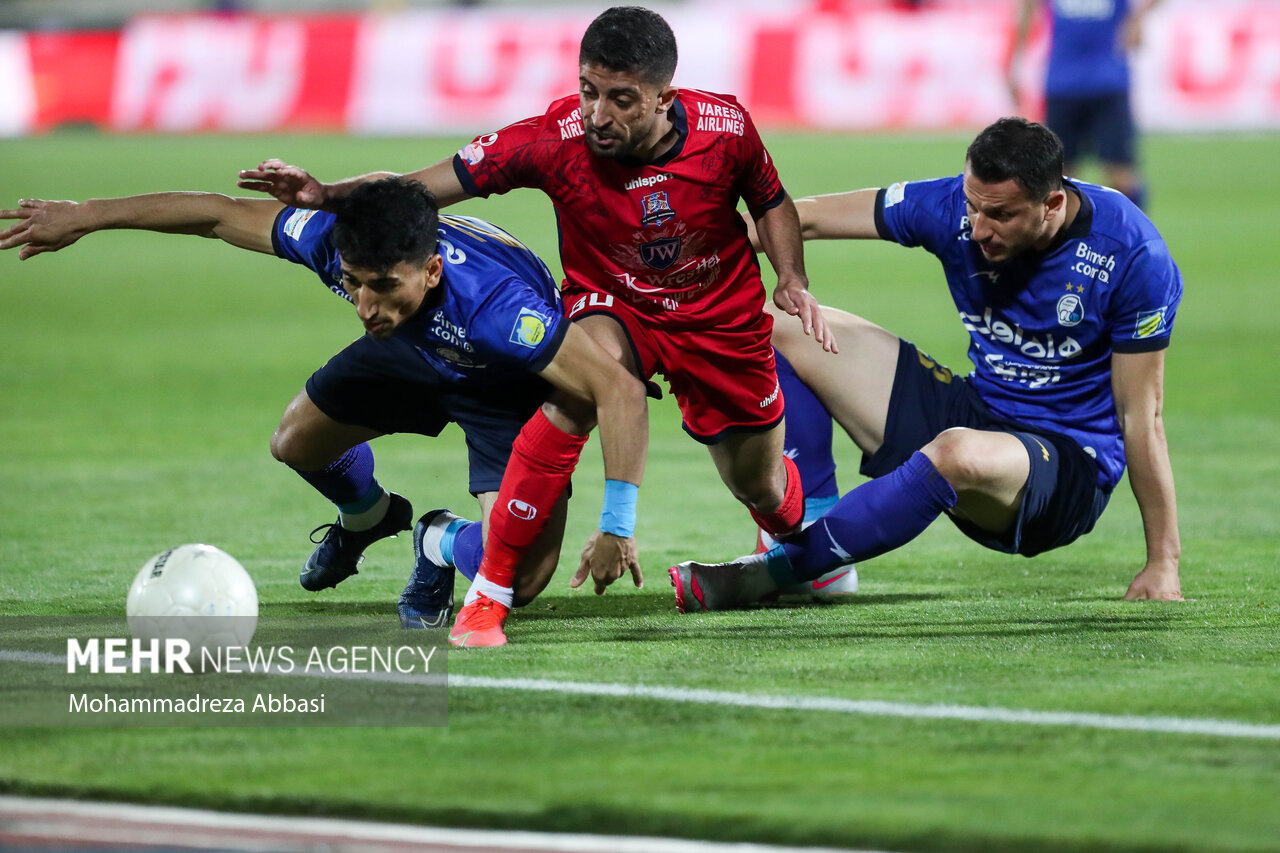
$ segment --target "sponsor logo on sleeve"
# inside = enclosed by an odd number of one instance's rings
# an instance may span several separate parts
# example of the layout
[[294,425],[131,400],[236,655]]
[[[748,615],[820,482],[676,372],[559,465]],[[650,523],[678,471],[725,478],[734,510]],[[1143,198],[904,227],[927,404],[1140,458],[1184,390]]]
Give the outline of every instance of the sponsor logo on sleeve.
[[485,147],[494,143],[498,138],[498,133],[491,133],[477,139],[463,148],[458,152],[458,156],[469,165],[474,165],[482,161],[485,156]]
[[318,211],[314,210],[296,210],[286,221],[283,228],[284,233],[293,240],[300,240],[304,231],[306,224]]
[[1133,338],[1138,339],[1149,338],[1163,333],[1166,327],[1165,318],[1167,306],[1163,306],[1153,311],[1140,312],[1137,317]]
[[884,207],[889,208],[904,200],[905,194],[905,189],[908,182],[903,181],[892,184],[887,188],[884,199]]
[[458,152],[460,158],[469,165],[474,165],[480,162],[484,159],[485,153],[483,147],[475,143],[470,143]]
[[549,318],[526,308],[522,308],[517,318],[510,336],[510,342],[529,348],[535,348],[542,342],[546,334],[546,329]]

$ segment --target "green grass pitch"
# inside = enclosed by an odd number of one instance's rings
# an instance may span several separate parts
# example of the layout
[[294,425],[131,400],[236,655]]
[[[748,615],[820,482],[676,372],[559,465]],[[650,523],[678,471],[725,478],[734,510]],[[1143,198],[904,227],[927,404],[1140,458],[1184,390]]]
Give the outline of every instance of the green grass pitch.
[[[563,564],[546,595],[511,619],[506,649],[450,655],[451,673],[911,702],[1280,723],[1280,489],[1280,404],[1277,400],[1280,138],[1148,138],[1145,149],[1154,215],[1186,277],[1186,293],[1168,357],[1166,416],[1180,500],[1185,604],[1122,603],[1119,598],[1144,557],[1138,512],[1126,483],[1091,536],[1033,561],[982,551],[942,521],[908,547],[862,566],[862,593],[850,603],[677,617],[664,569],[686,557],[729,558],[751,545],[751,524],[719,483],[705,450],[684,435],[669,399],[651,407],[652,443],[637,529],[648,583],[642,591],[616,586],[605,598],[566,589],[579,547],[599,515],[600,453],[592,444],[577,479]],[[1274,850],[1280,843],[1280,741],[880,717],[460,688],[451,691],[448,728],[11,729],[0,732],[0,790],[284,813],[373,817],[428,823],[926,850]],[[137,567],[156,552],[184,541],[210,541],[237,556],[257,580],[264,627],[388,621],[410,564],[407,537],[373,546],[360,576],[318,596],[302,591],[296,580],[311,527],[332,519],[332,508],[268,455],[268,439],[282,409],[312,370],[359,333],[353,313],[303,269],[198,238],[103,232],[62,253],[20,263],[12,252],[0,256],[0,618],[44,616],[123,626],[124,594]],[[234,191],[235,170],[278,155],[332,178],[376,168],[409,170],[450,153],[462,140],[106,137],[71,133],[0,143],[0,208],[22,197],[82,198],[168,189]],[[810,244],[811,286],[822,301],[865,315],[963,369],[965,341],[935,263],[927,254],[884,244]],[[767,139],[795,196],[957,173],[967,139],[773,135]],[[433,440],[401,435],[377,441],[380,480],[424,509],[447,505],[470,513],[460,432]],[[543,196],[529,191],[461,208],[510,228],[555,263],[555,224]],[[843,489],[858,483],[852,449],[843,442]]]

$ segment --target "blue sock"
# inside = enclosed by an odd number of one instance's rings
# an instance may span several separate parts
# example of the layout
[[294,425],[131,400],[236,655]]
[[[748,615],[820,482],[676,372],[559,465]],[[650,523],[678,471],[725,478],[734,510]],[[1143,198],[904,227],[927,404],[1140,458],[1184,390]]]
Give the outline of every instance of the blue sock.
[[448,533],[442,541],[442,552],[448,562],[452,563],[461,574],[469,580],[474,580],[479,568],[483,552],[482,524],[478,522],[469,522],[450,537]]
[[832,452],[833,420],[829,412],[817,397],[799,378],[787,358],[775,350],[776,367],[779,384],[785,403],[785,453],[795,462],[805,489],[806,505],[806,520],[809,520],[809,499],[836,501],[839,495],[836,479],[836,466]]
[[905,544],[925,530],[942,511],[955,505],[957,494],[923,453],[917,451],[901,466],[885,476],[866,482],[846,495],[824,516],[792,540],[772,550],[768,562],[771,573],[781,586],[814,579],[839,566],[867,560]]
[[835,495],[824,497],[806,498],[804,504],[805,508],[804,521],[805,525],[811,524],[831,510],[838,502],[839,498]]
[[356,514],[369,510],[381,497],[383,490],[374,477],[374,456],[368,443],[361,443],[347,451],[344,455],[324,469],[316,471],[296,471],[300,476],[345,513]]

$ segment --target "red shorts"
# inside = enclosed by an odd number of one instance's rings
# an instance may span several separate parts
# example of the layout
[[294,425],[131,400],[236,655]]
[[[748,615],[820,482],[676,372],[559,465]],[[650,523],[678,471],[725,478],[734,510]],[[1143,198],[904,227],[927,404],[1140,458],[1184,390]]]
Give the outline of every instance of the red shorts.
[[644,380],[658,373],[666,379],[681,409],[684,429],[695,439],[705,444],[715,444],[733,432],[763,432],[777,425],[783,417],[784,401],[779,388],[771,339],[772,318],[763,312],[748,326],[693,331],[665,329],[618,298],[566,284],[562,295],[565,314],[572,320],[603,313],[616,319],[626,332]]

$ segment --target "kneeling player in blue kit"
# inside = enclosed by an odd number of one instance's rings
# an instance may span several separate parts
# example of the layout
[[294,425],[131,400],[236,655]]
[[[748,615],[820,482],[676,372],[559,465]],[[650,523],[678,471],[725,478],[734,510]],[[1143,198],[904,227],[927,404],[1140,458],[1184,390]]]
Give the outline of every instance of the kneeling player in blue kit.
[[836,497],[829,437],[811,426],[834,418],[863,451],[861,473],[875,478],[846,494],[799,536],[729,563],[685,562],[669,570],[681,612],[740,607],[854,561],[865,561],[907,543],[945,512],[963,533],[991,549],[1031,556],[1068,544],[1092,529],[1126,468],[1142,517],[1147,552],[1145,564],[1128,587],[1125,598],[1180,600],[1179,541],[1174,484],[1162,419],[1164,358],[1182,292],[1181,276],[1155,226],[1119,192],[1062,178],[1062,144],[1047,127],[1009,117],[985,128],[968,148],[963,175],[804,199],[797,202],[806,239],[878,238],[925,248],[938,257],[970,343],[971,375],[957,376],[908,342],[857,316],[824,308],[842,348],[836,357],[807,345],[795,323],[779,316],[772,341],[781,354],[778,374],[789,405],[787,447],[806,482],[831,494],[806,493],[806,504]]

